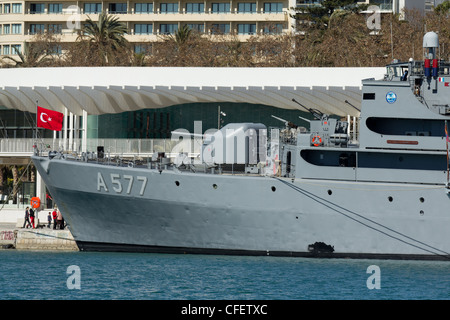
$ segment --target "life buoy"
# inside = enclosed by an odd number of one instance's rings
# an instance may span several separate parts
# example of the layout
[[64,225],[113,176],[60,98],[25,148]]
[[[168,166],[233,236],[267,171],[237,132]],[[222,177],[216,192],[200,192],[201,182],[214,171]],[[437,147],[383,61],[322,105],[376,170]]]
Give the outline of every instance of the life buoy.
[[322,140],[320,136],[318,135],[317,135],[312,138],[312,142],[313,146],[317,146],[316,147],[322,144]]
[[31,204],[32,208],[39,208],[40,206],[40,198],[38,197],[32,197],[31,200]]

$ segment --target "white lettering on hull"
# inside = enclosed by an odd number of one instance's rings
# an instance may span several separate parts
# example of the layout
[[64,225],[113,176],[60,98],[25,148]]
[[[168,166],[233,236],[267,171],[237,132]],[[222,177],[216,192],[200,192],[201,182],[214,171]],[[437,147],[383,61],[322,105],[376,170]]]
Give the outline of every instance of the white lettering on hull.
[[[140,196],[144,195],[147,183],[147,177],[143,176],[137,176],[135,177],[131,175],[123,175],[121,178],[121,175],[116,173],[110,173],[110,181],[112,186],[112,190],[119,194],[125,193],[130,194],[133,188],[134,182],[136,180],[140,182],[140,186],[138,185]],[[109,192],[107,185],[103,176],[99,171],[97,174],[97,191],[102,192]]]

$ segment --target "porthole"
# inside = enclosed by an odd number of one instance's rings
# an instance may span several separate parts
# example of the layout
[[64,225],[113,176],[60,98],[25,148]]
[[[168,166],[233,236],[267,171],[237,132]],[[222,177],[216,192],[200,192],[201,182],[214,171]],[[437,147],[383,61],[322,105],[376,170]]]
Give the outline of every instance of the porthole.
[[391,196],[389,196],[388,199],[389,202],[392,202],[393,201],[393,197]]
[[424,202],[424,198],[423,197],[419,197],[421,198],[419,199],[422,204]]
[[422,210],[420,210],[420,215],[424,215],[424,211]]
[[213,184],[213,188],[216,189],[217,189],[218,185],[217,187],[217,184]]
[[274,186],[272,186],[271,189],[274,193],[276,191],[276,187]]
[[327,191],[328,195],[332,195],[332,190],[328,189],[330,190]]
[[179,181],[175,181],[176,186],[180,186],[180,182]]

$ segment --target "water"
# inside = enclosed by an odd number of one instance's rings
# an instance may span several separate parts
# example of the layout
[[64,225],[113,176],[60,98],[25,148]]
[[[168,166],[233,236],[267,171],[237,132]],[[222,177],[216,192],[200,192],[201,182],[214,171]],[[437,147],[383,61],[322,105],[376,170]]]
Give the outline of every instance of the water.
[[[420,300],[424,299],[445,300],[450,299],[450,262],[328,259],[199,255],[145,254],[122,253],[52,252],[40,252],[9,250],[0,250],[0,300],[79,300],[109,300],[113,299],[142,300],[320,300],[354,300],[391,299]],[[380,289],[368,289],[368,277],[376,275],[367,269],[372,265],[379,267],[378,278],[369,282],[380,284]],[[69,266],[75,266],[79,272]]]

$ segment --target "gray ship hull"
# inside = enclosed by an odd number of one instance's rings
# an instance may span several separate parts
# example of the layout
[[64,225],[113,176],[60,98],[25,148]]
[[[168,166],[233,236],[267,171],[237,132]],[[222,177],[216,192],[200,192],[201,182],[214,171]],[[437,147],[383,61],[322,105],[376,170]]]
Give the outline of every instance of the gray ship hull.
[[193,173],[170,170],[159,171],[152,169],[109,166],[75,161],[33,157],[33,161],[67,222],[76,241],[81,250],[129,251],[152,252],[263,255],[326,257],[377,258],[448,260],[450,249],[450,216],[442,205],[450,201],[444,186],[415,184],[369,183],[350,181],[297,179],[247,175]]

